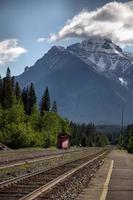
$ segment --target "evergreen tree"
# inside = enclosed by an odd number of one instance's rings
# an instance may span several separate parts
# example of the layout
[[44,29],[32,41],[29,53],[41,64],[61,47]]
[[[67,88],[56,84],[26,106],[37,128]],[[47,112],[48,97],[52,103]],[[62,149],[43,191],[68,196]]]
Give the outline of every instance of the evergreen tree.
[[9,67],[7,69],[6,76],[3,80],[3,87],[2,91],[3,89],[2,96],[2,103],[3,107],[8,109],[9,108],[13,105],[14,101],[14,96],[13,92],[12,83],[11,73]]
[[0,104],[2,104],[2,87],[3,89],[2,79],[0,75]]
[[53,103],[52,110],[52,112],[58,113],[57,104],[55,100]]
[[87,137],[83,136],[82,141],[82,146],[85,147],[86,147],[87,143],[86,145],[86,138]]
[[29,88],[28,95],[28,108],[29,106],[28,110],[28,114],[31,115],[33,109],[36,103],[37,99],[34,87],[33,83],[32,82]]
[[27,88],[27,89],[24,88],[22,92],[22,99],[24,106],[25,114],[30,115],[31,115],[33,109],[36,104],[37,100],[37,99],[33,83],[30,83],[32,84],[28,87]]
[[11,79],[11,81],[13,93],[15,92],[15,79],[14,75]]
[[[48,147],[52,145],[56,146],[58,133],[63,129],[67,134],[69,131],[69,121],[60,117],[57,113],[57,106],[55,101],[53,107],[53,112],[43,112],[50,110],[50,101],[48,88],[46,88],[43,98],[42,111],[44,114],[41,116],[37,106],[35,92],[33,84],[28,87],[23,89],[21,94],[21,89],[18,82],[15,83],[14,77],[11,77],[11,73],[8,67],[6,77],[2,79],[0,77],[0,136],[0,142],[5,144],[12,148],[33,147],[33,146]],[[79,135],[78,138],[79,141]],[[26,116],[29,115],[31,116]]]
[[43,115],[44,111],[48,111],[49,113],[50,109],[50,100],[48,87],[47,86],[43,96],[42,97],[40,108],[41,115],[42,113]]
[[18,82],[16,82],[15,87],[15,92],[16,100],[19,101],[20,101],[21,97],[21,89]]
[[28,114],[28,87],[27,90],[24,86],[22,93],[21,98],[22,96],[22,100],[24,107],[25,114]]
[[129,153],[133,153],[133,124],[129,124],[131,125],[128,125],[124,132],[124,133],[119,136],[119,144],[121,147],[122,148],[127,149]]
[[71,122],[70,124],[71,130],[71,141],[72,145],[78,145],[78,147],[81,143],[82,146],[104,146],[108,144],[108,139],[106,135],[100,133],[100,134],[97,133],[95,127],[95,125],[91,123],[89,124],[79,124]]
[[6,77],[3,78],[2,91],[2,99],[1,104],[3,108],[6,108],[7,103],[6,94]]
[[130,136],[129,139],[127,147],[127,149],[129,153],[133,153],[133,136]]
[[11,72],[9,67],[8,66],[6,73],[6,77],[7,79],[11,79]]

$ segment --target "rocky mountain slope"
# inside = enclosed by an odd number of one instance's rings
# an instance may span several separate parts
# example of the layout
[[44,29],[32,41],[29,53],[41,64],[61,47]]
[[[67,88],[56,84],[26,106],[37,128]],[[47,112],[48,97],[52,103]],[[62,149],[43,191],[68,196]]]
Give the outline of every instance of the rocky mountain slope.
[[111,78],[113,77],[120,81],[121,84],[127,87],[130,87],[130,81],[128,78],[128,74],[132,72],[133,66],[133,55],[123,52],[121,48],[115,44],[110,40],[105,38],[88,38],[90,39],[84,41],[80,43],[74,44],[68,47],[67,49],[73,54],[88,64],[89,64],[91,60],[94,65],[93,68],[99,72],[102,72],[105,76],[109,76]]
[[20,83],[22,87],[26,86],[31,82],[34,82],[38,97],[40,99],[45,87],[49,86],[51,98],[56,100],[58,104],[59,110],[62,115],[67,117],[71,120],[81,122],[88,122],[92,121],[98,124],[120,124],[121,120],[121,111],[122,105],[124,102],[126,115],[125,122],[131,122],[133,119],[133,115],[130,115],[133,104],[133,95],[131,89],[133,85],[132,79],[133,75],[133,60],[131,55],[123,52],[121,48],[108,39],[90,38],[80,43],[74,44],[66,48],[54,46],[40,59],[32,66],[26,68],[25,72],[16,78]]

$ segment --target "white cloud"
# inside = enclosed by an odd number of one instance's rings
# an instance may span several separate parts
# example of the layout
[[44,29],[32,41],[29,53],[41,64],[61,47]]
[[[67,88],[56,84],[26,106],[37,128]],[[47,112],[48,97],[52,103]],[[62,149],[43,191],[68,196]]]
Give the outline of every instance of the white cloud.
[[38,37],[37,42],[42,43],[46,41],[48,39],[46,38],[39,38]]
[[0,65],[4,64],[8,62],[14,61],[17,58],[22,54],[27,52],[28,51],[24,48],[19,46],[18,44],[19,40],[17,39],[6,39],[8,40],[1,41],[0,44]]
[[98,9],[94,11],[90,11],[84,10],[70,20],[68,20],[65,26],[56,34],[54,34],[50,35],[49,40],[52,41],[61,40],[65,38],[73,37],[86,38],[92,36],[94,36],[107,37],[111,39],[115,42],[119,43],[122,45],[126,44],[127,45],[133,44],[133,11],[131,8],[131,4],[127,4],[115,2],[111,2]]

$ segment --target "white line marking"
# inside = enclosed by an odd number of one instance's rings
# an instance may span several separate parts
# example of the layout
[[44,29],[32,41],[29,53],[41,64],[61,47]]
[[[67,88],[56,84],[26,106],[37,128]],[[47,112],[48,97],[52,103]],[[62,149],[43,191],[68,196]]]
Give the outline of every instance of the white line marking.
[[100,197],[100,200],[106,200],[107,192],[108,192],[108,188],[111,176],[113,170],[114,160],[112,160],[111,163],[108,174],[106,180],[104,184],[102,193]]

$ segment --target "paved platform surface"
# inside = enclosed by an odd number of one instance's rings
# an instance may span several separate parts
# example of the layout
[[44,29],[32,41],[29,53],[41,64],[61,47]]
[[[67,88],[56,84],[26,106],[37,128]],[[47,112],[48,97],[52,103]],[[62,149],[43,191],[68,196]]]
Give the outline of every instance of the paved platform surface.
[[107,195],[106,200],[133,200],[133,154],[129,154],[125,151],[124,151],[116,150],[118,151],[113,151],[109,156],[109,158],[114,160],[114,165],[111,178]]
[[96,173],[92,179],[91,180],[87,188],[84,189],[82,193],[78,196],[76,200],[100,200],[101,192],[102,194],[104,184],[106,180],[106,179],[109,169],[111,162],[111,160],[107,158],[108,159],[105,159],[104,163]]
[[87,188],[85,188],[81,194],[75,199],[78,200],[133,200],[133,155],[121,150],[113,150],[108,156],[105,160],[105,162],[104,163],[96,173],[89,184]]

